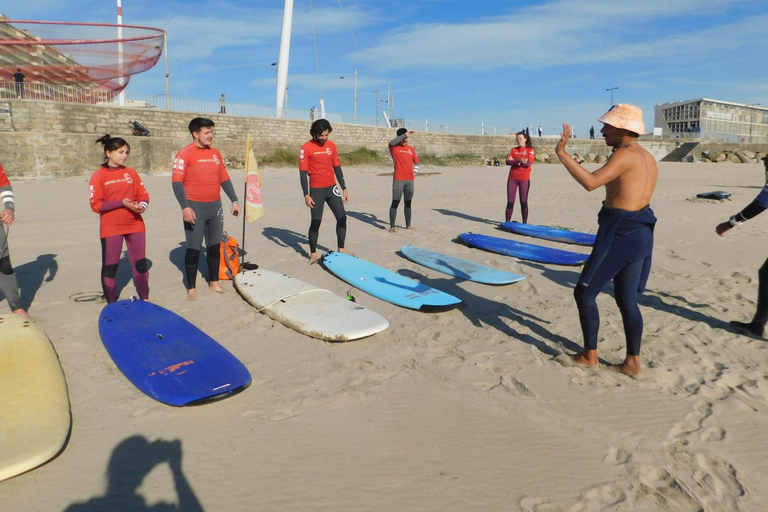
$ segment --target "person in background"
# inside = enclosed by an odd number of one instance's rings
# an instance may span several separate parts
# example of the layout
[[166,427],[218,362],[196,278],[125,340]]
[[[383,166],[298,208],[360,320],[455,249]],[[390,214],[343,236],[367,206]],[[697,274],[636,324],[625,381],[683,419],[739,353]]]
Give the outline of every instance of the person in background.
[[392,189],[392,202],[389,210],[390,232],[396,232],[395,224],[396,214],[401,198],[405,196],[404,210],[406,229],[414,229],[411,225],[411,204],[414,193],[414,174],[418,172],[419,159],[414,148],[408,144],[409,139],[414,133],[413,129],[409,131],[404,128],[400,128],[396,131],[397,136],[389,142],[388,147],[394,163],[394,171]]
[[95,142],[103,145],[105,159],[102,165],[89,179],[89,201],[91,209],[100,215],[100,236],[102,251],[101,281],[106,301],[111,304],[117,300],[117,272],[124,241],[127,248],[136,290],[140,300],[149,300],[149,287],[148,262],[146,258],[146,230],[142,215],[149,205],[149,196],[137,172],[125,164],[130,153],[130,147],[125,139],[106,134]]
[[507,184],[507,203],[505,211],[505,219],[507,223],[511,220],[515,204],[515,195],[519,192],[522,220],[523,223],[527,223],[528,215],[528,196],[530,188],[530,176],[532,165],[535,159],[535,152],[530,137],[524,131],[520,131],[516,135],[518,146],[511,149],[506,159],[506,164],[510,166]]

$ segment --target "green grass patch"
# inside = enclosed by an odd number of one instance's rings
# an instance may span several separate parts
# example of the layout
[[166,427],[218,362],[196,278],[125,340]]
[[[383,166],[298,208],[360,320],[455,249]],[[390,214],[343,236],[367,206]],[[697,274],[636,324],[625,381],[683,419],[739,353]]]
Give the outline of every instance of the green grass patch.
[[420,165],[449,166],[461,166],[468,165],[472,166],[477,165],[485,165],[484,160],[480,157],[476,155],[466,154],[461,153],[447,156],[439,156],[432,154],[427,153],[419,155]]
[[283,148],[280,148],[270,156],[265,157],[261,160],[261,164],[263,165],[284,166],[282,165],[298,166],[299,160],[298,151],[294,151]]
[[365,147],[361,147],[353,151],[339,154],[339,158],[342,166],[357,165],[365,165],[376,166],[387,165],[391,163],[388,159],[384,159],[381,155],[370,149]]

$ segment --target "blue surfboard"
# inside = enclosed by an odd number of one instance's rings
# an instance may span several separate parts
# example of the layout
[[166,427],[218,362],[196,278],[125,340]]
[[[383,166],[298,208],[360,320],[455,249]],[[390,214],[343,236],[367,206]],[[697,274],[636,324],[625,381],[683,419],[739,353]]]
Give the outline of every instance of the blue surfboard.
[[516,257],[520,259],[528,260],[542,263],[575,266],[584,264],[589,255],[567,251],[490,236],[468,233],[459,234],[460,239],[471,246],[492,252]]
[[322,260],[323,266],[336,276],[358,289],[378,298],[402,307],[417,310],[441,309],[460,304],[461,300],[453,296],[413,280],[354,256],[338,252],[330,252],[323,255]]
[[123,300],[104,306],[99,319],[99,331],[104,346],[119,369],[138,389],[159,402],[174,406],[194,405],[227,397],[248,387],[252,380],[249,371],[237,358],[205,333],[175,313],[149,302],[137,300]]
[[505,222],[500,225],[505,229],[513,233],[536,238],[577,245],[591,246],[594,245],[596,235],[562,229],[516,222]]
[[525,279],[525,276],[508,272],[460,258],[442,254],[414,246],[409,245],[401,248],[403,255],[410,260],[426,267],[458,278],[486,284],[501,285],[513,283]]

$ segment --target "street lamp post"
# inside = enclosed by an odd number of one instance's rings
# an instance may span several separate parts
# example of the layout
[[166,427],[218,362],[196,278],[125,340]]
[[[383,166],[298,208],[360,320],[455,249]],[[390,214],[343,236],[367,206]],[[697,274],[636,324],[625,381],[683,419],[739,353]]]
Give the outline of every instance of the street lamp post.
[[[358,88],[357,74],[357,70],[355,67],[353,76],[354,78],[354,105],[353,109],[354,124],[357,124],[357,106],[358,96],[357,92]],[[340,80],[346,78],[349,76],[340,76]]]
[[611,88],[607,88],[606,91],[607,92],[611,91],[610,92],[610,107],[612,107],[614,105],[613,100],[613,91],[618,89],[618,87],[613,87]]

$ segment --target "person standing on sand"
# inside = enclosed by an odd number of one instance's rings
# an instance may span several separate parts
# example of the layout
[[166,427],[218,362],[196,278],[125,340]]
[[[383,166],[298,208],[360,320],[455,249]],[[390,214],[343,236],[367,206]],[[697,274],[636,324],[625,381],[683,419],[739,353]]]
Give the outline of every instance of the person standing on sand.
[[[768,258],[758,270],[758,289],[756,310],[751,321],[747,323],[731,320],[730,324],[739,330],[763,337],[765,326],[768,321]],[[723,236],[732,228],[738,226],[762,213],[768,206],[768,182],[754,200],[738,213],[730,217],[728,221],[718,224],[715,229],[718,236]]]
[[530,187],[530,176],[532,164],[535,159],[535,152],[529,135],[525,131],[520,131],[516,135],[518,146],[510,150],[505,163],[510,166],[507,184],[507,192],[508,200],[505,211],[505,218],[506,222],[510,221],[512,216],[515,204],[515,196],[519,189],[519,194],[522,218],[522,223],[527,223],[528,215],[528,195]]
[[615,299],[623,320],[627,350],[625,361],[615,367],[621,372],[632,375],[641,372],[640,349],[643,326],[643,320],[637,302],[638,293],[643,293],[650,272],[654,229],[656,218],[650,207],[650,201],[656,185],[658,170],[654,157],[638,144],[637,137],[645,131],[641,108],[627,104],[616,104],[598,120],[604,124],[601,130],[607,145],[614,147],[613,153],[604,166],[591,173],[576,162],[565,149],[572,130],[566,122],[555,152],[573,178],[589,192],[605,185],[606,196],[598,216],[599,228],[594,246],[574,290],[584,341],[584,350],[570,359],[577,365],[598,366],[597,341],[600,320],[595,297],[613,279]]
[[411,204],[414,193],[414,173],[418,173],[419,160],[415,149],[408,144],[408,140],[416,132],[400,128],[396,132],[397,136],[389,142],[388,147],[394,163],[394,170],[392,190],[392,201],[389,212],[390,226],[390,232],[396,232],[395,225],[396,214],[401,198],[405,194],[404,214],[407,229],[414,229],[411,225]]
[[21,305],[18,282],[10,259],[8,243],[8,232],[15,219],[15,206],[13,190],[10,182],[0,164],[0,291],[7,300],[10,308],[13,313],[23,317],[29,317]]
[[238,217],[240,210],[237,197],[220,152],[212,147],[214,121],[199,117],[191,120],[188,127],[194,141],[178,152],[173,163],[172,185],[175,196],[181,208],[186,242],[185,263],[186,286],[188,299],[193,300],[197,297],[196,290],[196,281],[199,258],[203,240],[205,238],[208,273],[209,289],[217,293],[225,293],[219,282],[220,246],[222,240],[224,219],[220,193],[221,187],[232,203],[231,214]]
[[345,248],[346,226],[347,219],[343,203],[348,203],[349,197],[339,160],[337,146],[327,138],[333,129],[327,119],[320,119],[312,123],[310,130],[312,139],[301,147],[299,160],[300,180],[306,206],[311,209],[311,223],[309,228],[308,237],[310,251],[309,264],[317,263],[317,242],[325,203],[327,202],[337,221],[336,228],[338,252],[348,253]]
[[149,203],[149,196],[138,174],[134,169],[124,166],[130,154],[130,147],[125,139],[111,136],[108,134],[96,140],[96,144],[102,144],[104,149],[104,163],[89,179],[89,201],[91,209],[100,216],[100,236],[102,251],[101,279],[103,292],[108,304],[117,301],[117,274],[124,241],[127,249],[137,293],[140,300],[149,300],[149,287],[148,262],[146,258],[146,228],[141,214],[145,212]]

